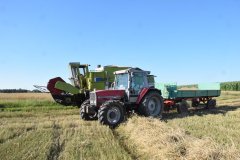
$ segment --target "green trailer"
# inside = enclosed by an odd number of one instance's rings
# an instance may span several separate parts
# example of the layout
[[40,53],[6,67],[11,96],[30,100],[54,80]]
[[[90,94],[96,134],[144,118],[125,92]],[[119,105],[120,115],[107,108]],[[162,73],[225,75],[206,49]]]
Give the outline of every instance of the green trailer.
[[[197,88],[192,88],[178,89],[178,86],[174,83],[158,83],[154,86],[160,90],[161,90],[164,101],[165,106],[164,107],[167,111],[171,109],[172,108],[177,108],[179,113],[184,112],[186,112],[188,107],[190,106],[194,107],[198,107],[201,103],[206,105],[204,106],[207,108],[214,108],[216,105],[216,100],[212,98],[217,97],[219,97],[221,93],[220,87],[220,83],[205,83],[199,84],[198,83]],[[190,104],[186,102],[191,100],[191,105],[188,105]]]

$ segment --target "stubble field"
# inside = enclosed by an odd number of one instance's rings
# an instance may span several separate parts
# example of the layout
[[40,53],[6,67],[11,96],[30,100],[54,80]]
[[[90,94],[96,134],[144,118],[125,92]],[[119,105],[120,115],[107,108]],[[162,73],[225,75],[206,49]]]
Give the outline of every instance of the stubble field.
[[79,109],[74,107],[67,107],[58,105],[54,102],[49,94],[31,94],[0,94],[0,155],[1,159],[81,159],[160,159],[240,159],[240,92],[222,92],[221,97],[217,98],[218,105],[217,109],[211,110],[203,110],[191,111],[188,116],[183,117],[173,112],[164,114],[164,119],[162,120],[140,117],[134,115],[129,118],[127,122],[116,129],[112,130],[105,126],[101,125],[96,121],[84,121],[79,118]]

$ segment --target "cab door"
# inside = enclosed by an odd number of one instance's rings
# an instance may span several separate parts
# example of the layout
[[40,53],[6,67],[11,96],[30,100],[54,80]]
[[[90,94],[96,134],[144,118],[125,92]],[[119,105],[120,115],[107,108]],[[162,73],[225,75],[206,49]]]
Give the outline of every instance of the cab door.
[[147,76],[146,72],[133,72],[130,77],[131,77],[130,81],[129,96],[129,100],[131,103],[135,103],[136,102],[138,97],[140,93],[143,88],[149,87],[148,85]]

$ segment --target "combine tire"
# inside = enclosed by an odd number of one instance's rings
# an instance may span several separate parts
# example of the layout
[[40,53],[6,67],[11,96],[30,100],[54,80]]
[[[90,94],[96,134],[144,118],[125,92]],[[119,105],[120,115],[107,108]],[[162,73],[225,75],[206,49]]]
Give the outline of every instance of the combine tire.
[[89,115],[91,114],[86,113],[86,107],[90,105],[90,101],[89,100],[85,100],[82,104],[80,108],[80,117],[84,120],[96,120],[97,118],[97,114]]
[[189,106],[187,102],[188,101],[182,100],[182,102],[180,102],[177,106],[177,112],[182,115],[187,115],[188,113],[188,106]]
[[157,92],[155,91],[151,91],[153,92],[149,92],[143,99],[142,102],[139,107],[138,110],[139,114],[147,117],[161,117],[161,116],[163,109],[164,105],[163,103],[163,99],[161,95]]
[[98,112],[98,119],[101,124],[107,125],[113,128],[117,127],[120,123],[124,121],[125,117],[125,112],[124,105],[123,103],[119,101],[114,101],[114,100],[112,101],[106,101],[100,108]]
[[212,109],[216,108],[216,100],[215,99],[212,99],[208,100],[206,108],[208,109]]

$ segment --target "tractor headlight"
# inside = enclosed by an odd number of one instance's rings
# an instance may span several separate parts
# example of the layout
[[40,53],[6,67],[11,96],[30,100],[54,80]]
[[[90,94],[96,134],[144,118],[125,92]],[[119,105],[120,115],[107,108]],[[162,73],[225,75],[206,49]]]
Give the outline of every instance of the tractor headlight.
[[92,105],[96,106],[97,102],[97,100],[96,93],[94,92],[90,92],[90,105]]

